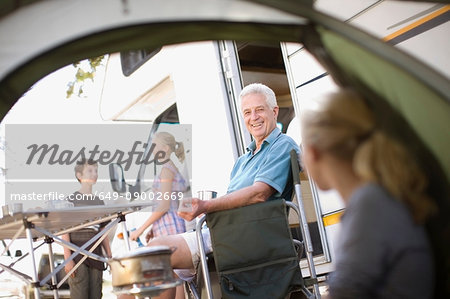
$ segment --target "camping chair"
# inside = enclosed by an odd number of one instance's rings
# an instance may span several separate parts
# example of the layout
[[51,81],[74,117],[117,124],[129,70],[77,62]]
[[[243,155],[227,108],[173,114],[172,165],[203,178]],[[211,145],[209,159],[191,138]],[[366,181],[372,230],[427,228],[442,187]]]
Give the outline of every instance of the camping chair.
[[[305,284],[299,265],[303,243],[292,239],[288,221],[288,207],[293,208],[299,216],[300,220],[304,214],[294,203],[281,200],[274,200],[239,208],[212,213],[203,216],[197,225],[197,236],[201,258],[201,270],[208,298],[212,298],[212,293],[207,258],[204,251],[201,227],[206,219],[210,229],[215,267],[219,277],[220,287],[222,298],[289,298],[290,292],[301,291],[308,298],[320,298],[314,268],[311,272],[311,279]],[[297,155],[294,151],[291,155],[291,160],[295,184],[299,184],[299,172]],[[308,290],[307,285],[313,285],[316,296]],[[301,195],[297,194],[301,204]],[[308,237],[304,238],[305,242],[308,243]],[[305,230],[301,226],[302,234]]]

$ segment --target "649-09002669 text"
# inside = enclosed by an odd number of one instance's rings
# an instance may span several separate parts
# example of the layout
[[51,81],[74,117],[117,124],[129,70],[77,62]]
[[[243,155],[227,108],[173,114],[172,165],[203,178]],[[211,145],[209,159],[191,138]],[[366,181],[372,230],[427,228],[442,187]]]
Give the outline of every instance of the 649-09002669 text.
[[183,192],[126,192],[122,194],[117,192],[103,191],[95,191],[91,194],[83,194],[79,193],[75,194],[66,194],[54,191],[44,193],[30,192],[32,193],[14,193],[10,194],[10,200],[14,202],[21,201],[44,201],[63,200],[67,198],[78,201],[83,200],[92,200],[96,197],[102,200],[116,200],[124,198],[128,200],[134,199],[147,200],[183,200]]

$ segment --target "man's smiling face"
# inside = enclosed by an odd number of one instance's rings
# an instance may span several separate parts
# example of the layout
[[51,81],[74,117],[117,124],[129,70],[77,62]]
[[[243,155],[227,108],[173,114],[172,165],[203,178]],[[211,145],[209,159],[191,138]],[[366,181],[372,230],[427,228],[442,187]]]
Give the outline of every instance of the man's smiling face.
[[264,95],[257,93],[252,93],[247,95],[242,98],[241,107],[244,119],[247,129],[256,141],[257,145],[260,145],[265,138],[271,133],[276,126],[276,122],[278,114],[278,107],[271,108],[267,103]]

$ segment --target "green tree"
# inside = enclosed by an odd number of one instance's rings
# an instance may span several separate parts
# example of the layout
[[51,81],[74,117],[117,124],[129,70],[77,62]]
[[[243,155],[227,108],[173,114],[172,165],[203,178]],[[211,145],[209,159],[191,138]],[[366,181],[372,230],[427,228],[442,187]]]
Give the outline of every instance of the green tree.
[[66,98],[69,98],[76,94],[79,98],[83,95],[84,91],[83,87],[86,80],[90,80],[94,83],[94,78],[98,67],[104,64],[105,55],[97,57],[88,59],[84,61],[80,61],[72,64],[77,69],[74,80],[70,81],[68,84],[66,92]]

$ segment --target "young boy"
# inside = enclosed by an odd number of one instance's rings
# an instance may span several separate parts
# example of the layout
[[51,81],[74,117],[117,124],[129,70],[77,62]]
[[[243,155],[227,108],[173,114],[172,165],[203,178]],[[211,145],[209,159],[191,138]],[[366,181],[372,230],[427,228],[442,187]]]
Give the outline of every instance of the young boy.
[[[105,267],[104,263],[87,257],[83,262],[69,277],[70,295],[72,299],[94,299],[102,297],[102,275]],[[92,186],[96,183],[98,176],[98,167],[97,162],[92,160],[83,159],[78,161],[75,167],[75,176],[81,185],[79,190],[68,196],[67,200],[73,203],[75,207],[91,205],[104,205],[103,201],[92,194]],[[95,236],[107,223],[90,226],[69,234],[64,235],[63,239],[72,243],[80,247]],[[71,261],[66,264],[65,269],[66,273],[72,270],[77,263],[84,257],[80,253]],[[102,245],[108,257],[112,257],[108,237],[103,240]],[[64,258],[68,259],[73,252],[68,248],[64,248]],[[101,245],[92,252],[95,254],[102,255]],[[91,249],[88,246],[87,250]]]

